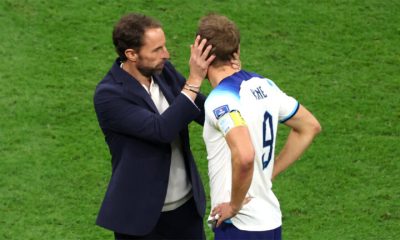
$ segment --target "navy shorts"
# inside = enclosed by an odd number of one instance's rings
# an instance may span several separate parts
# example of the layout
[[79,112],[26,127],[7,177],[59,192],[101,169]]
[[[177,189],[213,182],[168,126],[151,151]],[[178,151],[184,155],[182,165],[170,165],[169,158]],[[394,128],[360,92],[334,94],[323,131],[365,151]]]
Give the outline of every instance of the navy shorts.
[[276,228],[276,229],[265,231],[246,231],[240,230],[230,223],[225,223],[224,221],[218,228],[214,228],[213,230],[215,235],[215,240],[244,240],[242,239],[251,240],[261,239],[266,240],[281,240],[281,227]]

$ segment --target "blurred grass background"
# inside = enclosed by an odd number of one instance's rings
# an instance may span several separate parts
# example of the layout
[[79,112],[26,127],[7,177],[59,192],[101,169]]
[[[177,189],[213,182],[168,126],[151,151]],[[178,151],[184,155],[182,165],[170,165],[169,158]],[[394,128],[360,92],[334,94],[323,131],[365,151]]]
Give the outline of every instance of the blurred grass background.
[[[400,239],[400,90],[400,1],[359,0],[349,1],[259,1],[255,0],[209,1],[158,1],[52,0],[1,0],[0,5],[0,177],[0,239],[112,239],[112,233],[96,226],[94,222],[110,176],[110,157],[94,113],[92,99],[94,88],[111,66],[116,56],[110,35],[114,24],[125,12],[140,12],[155,17],[163,23],[172,62],[183,75],[188,75],[189,46],[193,41],[198,19],[211,11],[226,15],[237,23],[242,35],[241,54],[243,68],[263,75],[275,81],[281,89],[294,96],[320,120],[324,130],[300,161],[274,181],[274,190],[280,200],[283,213],[283,239]],[[190,126],[192,147],[204,182],[208,190],[206,154],[201,135],[202,128],[194,124]],[[282,145],[288,130],[283,125],[279,131],[278,150]],[[207,82],[202,89],[205,94],[211,90]],[[212,239],[211,231],[206,227],[208,238]]]

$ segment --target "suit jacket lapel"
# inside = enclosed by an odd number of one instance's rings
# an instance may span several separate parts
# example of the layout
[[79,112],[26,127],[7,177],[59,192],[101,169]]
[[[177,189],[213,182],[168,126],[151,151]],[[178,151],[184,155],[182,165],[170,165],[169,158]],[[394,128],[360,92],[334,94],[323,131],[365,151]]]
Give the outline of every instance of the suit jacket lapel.
[[135,101],[139,100],[150,108],[153,112],[158,113],[158,111],[155,105],[147,91],[144,88],[138,81],[122,69],[121,69],[119,65],[119,61],[117,60],[114,64],[111,70],[111,72],[115,77],[116,81],[122,83],[124,90],[127,94],[126,95],[130,98],[134,99]]
[[153,112],[158,113],[158,111],[154,103],[149,94],[144,88],[136,79],[132,78],[128,81],[127,80],[126,90],[128,91],[130,95],[135,95],[141,99],[145,104],[151,108]]
[[153,79],[158,85],[164,96],[170,105],[174,98],[172,91],[164,79],[159,75],[153,75]]

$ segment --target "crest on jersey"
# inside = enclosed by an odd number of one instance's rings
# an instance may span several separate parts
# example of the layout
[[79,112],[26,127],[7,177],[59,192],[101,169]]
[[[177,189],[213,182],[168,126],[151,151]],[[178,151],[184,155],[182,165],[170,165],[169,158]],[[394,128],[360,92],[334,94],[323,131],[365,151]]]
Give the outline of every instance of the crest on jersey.
[[218,119],[222,116],[227,113],[229,113],[229,109],[228,105],[225,105],[221,106],[213,110],[214,116],[215,114],[216,119]]

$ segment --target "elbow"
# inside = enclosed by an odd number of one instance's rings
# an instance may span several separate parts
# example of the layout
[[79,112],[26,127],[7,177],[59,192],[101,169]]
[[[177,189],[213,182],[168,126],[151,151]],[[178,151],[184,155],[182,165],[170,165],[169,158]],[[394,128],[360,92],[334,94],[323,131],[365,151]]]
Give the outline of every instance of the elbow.
[[310,122],[302,128],[300,129],[293,129],[294,131],[307,138],[311,140],[315,138],[322,130],[322,128],[318,121],[312,121],[314,122]]
[[246,173],[252,172],[254,167],[254,161],[255,153],[253,149],[252,150],[246,153],[241,156],[240,166],[241,172]]
[[314,136],[318,135],[322,130],[322,128],[319,122],[317,120],[316,122],[312,124],[312,131]]
[[322,128],[318,120],[314,118],[306,124],[305,124],[303,129],[298,132],[303,132],[304,134],[309,136],[313,138],[317,136],[322,130]]

